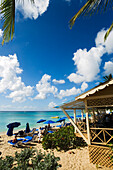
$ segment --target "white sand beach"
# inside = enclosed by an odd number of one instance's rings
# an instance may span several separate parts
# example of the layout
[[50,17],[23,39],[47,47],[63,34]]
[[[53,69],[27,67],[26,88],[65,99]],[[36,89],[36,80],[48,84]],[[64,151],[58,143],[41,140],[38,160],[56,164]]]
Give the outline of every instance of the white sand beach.
[[[96,165],[93,164],[89,162],[88,147],[84,147],[86,148],[74,149],[70,150],[66,152],[63,151],[59,152],[55,150],[53,150],[53,151],[55,155],[55,156],[60,157],[60,161],[59,162],[62,166],[62,167],[58,169],[61,170],[97,170]],[[2,152],[2,155],[0,156],[5,157],[7,155],[9,155],[14,156],[16,151],[20,152],[21,150],[21,148],[12,147],[7,141],[12,139],[14,137],[8,137],[6,134],[2,133],[0,140],[0,152]],[[46,151],[42,148],[42,144],[38,143],[34,143],[35,145],[34,147],[34,145],[32,146],[38,150],[40,150],[41,148],[42,152]],[[102,170],[111,170],[111,168],[108,168],[99,166],[98,168]],[[50,149],[49,152],[51,151]]]

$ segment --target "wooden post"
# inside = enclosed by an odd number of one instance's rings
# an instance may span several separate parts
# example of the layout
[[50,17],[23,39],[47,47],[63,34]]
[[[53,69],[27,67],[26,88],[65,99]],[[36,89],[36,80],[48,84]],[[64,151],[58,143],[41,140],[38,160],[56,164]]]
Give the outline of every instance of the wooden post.
[[65,108],[60,107],[61,109],[70,121],[72,125],[76,128],[77,131],[85,141],[88,145],[88,140],[86,138],[79,129],[76,125],[74,121],[72,120],[74,119],[71,119],[67,112],[63,109]]
[[[77,123],[76,120],[76,108],[74,111],[74,119],[75,125]],[[75,134],[76,132],[76,126],[75,128]]]
[[83,108],[81,111],[82,119],[82,123],[83,121]]
[[93,113],[93,122],[95,123],[96,122],[95,115],[94,108],[92,109]]
[[87,100],[85,100],[85,106],[86,118],[87,131],[88,141],[88,145],[92,144],[91,143],[90,138],[90,134],[89,121],[88,111],[87,106]]

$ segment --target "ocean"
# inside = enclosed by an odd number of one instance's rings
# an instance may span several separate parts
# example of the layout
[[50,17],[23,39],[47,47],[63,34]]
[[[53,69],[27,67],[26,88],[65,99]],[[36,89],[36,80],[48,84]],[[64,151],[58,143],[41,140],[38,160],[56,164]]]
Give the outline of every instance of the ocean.
[[[43,119],[56,121],[59,119],[51,118],[52,117],[59,116],[59,118],[63,117],[66,115],[61,111],[11,111],[3,112],[5,111],[1,112],[0,113],[0,132],[7,132],[8,128],[7,129],[7,124],[14,122],[19,122],[22,124],[18,127],[13,129],[15,130],[13,131],[24,130],[26,127],[26,123],[28,122],[30,126],[31,130],[32,128],[36,128],[41,127],[46,125],[42,123],[37,124],[39,123],[36,122],[40,119]],[[72,111],[68,111],[69,115],[72,116],[73,116],[73,112]],[[80,115],[81,113],[81,111],[79,110],[77,110],[77,115]],[[65,120],[68,122],[68,119]]]

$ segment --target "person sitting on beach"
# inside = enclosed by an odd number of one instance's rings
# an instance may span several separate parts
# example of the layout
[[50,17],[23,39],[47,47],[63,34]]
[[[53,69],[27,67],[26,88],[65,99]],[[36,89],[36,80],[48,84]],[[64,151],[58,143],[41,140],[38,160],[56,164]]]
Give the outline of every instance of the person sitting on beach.
[[50,124],[48,124],[47,129],[50,130]]
[[16,143],[17,141],[17,135],[15,135],[15,137],[12,142],[12,143]]
[[41,137],[42,135],[41,126],[38,131],[39,142],[38,140],[39,144],[41,141]]

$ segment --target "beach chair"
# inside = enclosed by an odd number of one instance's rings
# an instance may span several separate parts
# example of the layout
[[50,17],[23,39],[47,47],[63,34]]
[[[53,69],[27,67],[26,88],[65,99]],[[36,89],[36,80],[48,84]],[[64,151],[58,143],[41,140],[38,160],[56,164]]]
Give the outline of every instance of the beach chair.
[[18,138],[16,142],[13,142],[13,140],[9,140],[8,143],[13,146],[17,147],[21,145],[21,142],[25,139],[21,138],[19,140]]
[[16,134],[17,137],[24,137],[29,136],[33,136],[36,130],[36,128],[34,128],[28,133],[26,133],[26,132],[22,130],[17,133]]
[[46,133],[55,133],[53,131],[49,131]]
[[34,142],[37,136],[37,135],[34,134],[31,138],[31,136],[25,136],[27,137],[16,139],[18,140],[14,143],[13,144],[13,140],[8,141],[9,144],[16,147],[19,147],[29,143],[30,142]]

